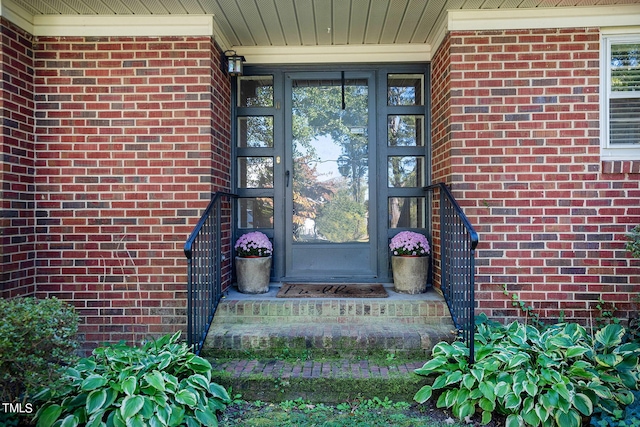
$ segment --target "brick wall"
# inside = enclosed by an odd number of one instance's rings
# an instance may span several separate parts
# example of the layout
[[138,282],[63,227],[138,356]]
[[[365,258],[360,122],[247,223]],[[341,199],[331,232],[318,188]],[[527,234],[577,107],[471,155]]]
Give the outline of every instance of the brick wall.
[[[477,295],[479,309],[493,317],[509,320],[522,315],[503,292],[502,284],[544,318],[557,318],[562,315],[586,322],[600,314],[595,307],[600,299],[616,306],[616,316],[627,317],[637,309],[640,286],[640,260],[631,260],[624,249],[625,234],[640,221],[640,170],[637,162],[601,162],[599,154],[599,34],[597,29],[549,30],[527,31],[453,32],[434,58],[434,100],[441,99],[450,102],[450,111],[443,116],[435,102],[432,110],[434,125],[434,181],[445,180],[452,185],[454,193],[480,234],[481,241],[477,255]],[[451,75],[448,84],[439,81],[440,74],[446,77],[446,68]]]
[[140,342],[148,336],[168,333],[186,327],[186,266],[182,246],[215,188],[229,188],[230,80],[222,75],[219,64],[220,53],[209,37],[85,37],[40,37],[35,41],[36,131],[37,170],[36,188],[38,295],[59,297],[73,302],[84,320],[81,329],[86,349],[106,341]]
[[0,20],[1,42],[0,47],[2,73],[1,100],[0,112],[3,124],[3,131],[0,135],[0,144],[2,155],[0,159],[0,186],[0,297],[6,298],[21,295],[34,295],[35,289],[34,174],[33,71],[32,37],[1,17]]
[[[451,135],[450,118],[451,114],[450,91],[451,80],[450,75],[450,38],[447,36],[434,56],[431,65],[431,128],[432,150],[432,183],[447,182],[451,174]],[[440,209],[439,196],[437,191],[432,198],[432,230],[431,243],[432,249],[431,254],[433,262],[433,286],[439,288],[441,283]]]

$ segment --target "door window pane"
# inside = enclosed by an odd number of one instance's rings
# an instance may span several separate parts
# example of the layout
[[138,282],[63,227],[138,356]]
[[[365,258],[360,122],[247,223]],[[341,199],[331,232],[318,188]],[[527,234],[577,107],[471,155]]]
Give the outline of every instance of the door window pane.
[[424,146],[424,129],[423,125],[424,121],[424,117],[415,115],[394,115],[388,117],[388,146]]
[[389,200],[389,228],[424,228],[426,223],[425,218],[425,197],[391,197]]
[[238,157],[238,178],[239,188],[273,188],[273,157]]
[[238,220],[239,228],[273,228],[273,219],[274,213],[273,198],[240,198],[238,201]]
[[387,78],[388,94],[388,105],[395,106],[424,105],[423,91],[424,83],[424,76],[421,74],[389,74]]
[[424,187],[424,156],[390,156],[388,159],[388,187]]
[[238,117],[238,147],[249,147],[253,148],[258,147],[273,147],[273,117],[269,116],[253,116],[249,117]]
[[239,78],[238,106],[243,107],[273,107],[273,76],[243,76]]
[[[313,80],[294,80],[292,90],[293,110],[293,181],[292,185],[293,213],[293,243],[340,243],[369,241],[368,220],[369,215],[368,120],[368,80],[346,79],[343,92],[341,79]],[[344,109],[342,103],[344,93]]]

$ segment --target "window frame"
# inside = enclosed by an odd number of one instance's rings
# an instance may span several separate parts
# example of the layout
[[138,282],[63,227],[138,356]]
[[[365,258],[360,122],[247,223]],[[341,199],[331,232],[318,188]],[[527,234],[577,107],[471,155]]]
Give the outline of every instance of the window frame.
[[614,44],[640,43],[640,32],[635,32],[631,33],[601,33],[601,62],[600,72],[601,113],[600,117],[601,131],[601,159],[605,161],[628,160],[640,160],[640,142],[633,144],[611,144],[610,139],[610,100],[617,98],[640,98],[640,93],[634,96],[630,96],[629,92],[615,92],[611,91],[611,46]]

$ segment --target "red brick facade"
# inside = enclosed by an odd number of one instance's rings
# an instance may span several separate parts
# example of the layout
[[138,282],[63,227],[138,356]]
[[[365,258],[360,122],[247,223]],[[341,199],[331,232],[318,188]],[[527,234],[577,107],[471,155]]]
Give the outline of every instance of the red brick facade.
[[36,290],[35,250],[34,182],[35,176],[34,137],[34,101],[32,37],[2,18],[0,23],[2,80],[0,113],[2,117],[3,131],[0,135],[0,144],[2,155],[0,159],[0,210],[0,297],[11,297],[17,295],[34,295]]
[[601,162],[599,131],[599,31],[595,29],[550,30],[527,31],[453,32],[440,47],[433,61],[433,120],[434,180],[450,183],[465,212],[480,233],[481,241],[477,254],[477,308],[493,317],[507,319],[522,316],[503,292],[503,284],[543,318],[565,317],[585,320],[600,315],[595,307],[599,300],[615,304],[618,316],[626,317],[636,310],[640,288],[640,260],[630,259],[624,248],[625,234],[640,221],[640,162]]
[[210,37],[150,37],[118,38],[40,37],[34,44],[36,131],[36,191],[38,296],[54,296],[72,301],[84,320],[81,329],[87,348],[105,341],[140,341],[148,336],[172,332],[186,325],[186,263],[182,247],[214,189],[229,189],[230,89],[229,78],[221,74],[219,54]]
[[[230,188],[231,80],[220,71],[220,53],[210,37],[43,37],[35,39],[2,20],[2,168],[0,178],[2,185],[2,296],[26,295],[53,296],[73,301],[83,319],[81,330],[87,349],[105,341],[136,341],[185,327],[186,262],[181,248],[214,190]],[[589,319],[598,300],[615,303],[620,317],[635,311],[640,284],[640,261],[630,259],[624,250],[624,235],[640,221],[640,162],[601,162],[599,152],[599,34],[597,29],[521,31],[452,32],[439,47],[432,61],[432,122],[433,182],[447,181],[482,238],[477,255],[477,307],[492,316],[506,319],[522,316],[502,290],[503,283],[543,317]],[[231,277],[227,264],[224,278]]]

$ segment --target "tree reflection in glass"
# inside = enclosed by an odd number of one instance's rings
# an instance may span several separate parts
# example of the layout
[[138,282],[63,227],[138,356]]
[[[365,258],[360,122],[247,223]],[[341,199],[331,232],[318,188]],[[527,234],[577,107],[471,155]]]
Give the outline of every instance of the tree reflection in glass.
[[293,82],[292,98],[293,128],[293,232],[294,242],[365,242],[369,241],[368,224],[369,177],[368,171],[368,85],[366,80],[346,79],[344,90],[345,108],[342,110],[342,82],[338,80],[298,80]]

